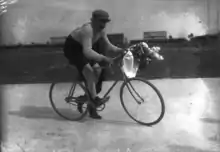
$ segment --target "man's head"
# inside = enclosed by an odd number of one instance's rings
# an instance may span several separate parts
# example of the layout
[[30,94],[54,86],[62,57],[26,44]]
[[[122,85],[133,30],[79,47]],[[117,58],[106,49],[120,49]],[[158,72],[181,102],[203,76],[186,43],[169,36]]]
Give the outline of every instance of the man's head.
[[110,22],[109,14],[105,11],[100,9],[98,10],[96,10],[92,12],[92,16],[91,20],[93,25],[95,29],[99,31],[99,30],[103,30],[106,26],[106,23]]

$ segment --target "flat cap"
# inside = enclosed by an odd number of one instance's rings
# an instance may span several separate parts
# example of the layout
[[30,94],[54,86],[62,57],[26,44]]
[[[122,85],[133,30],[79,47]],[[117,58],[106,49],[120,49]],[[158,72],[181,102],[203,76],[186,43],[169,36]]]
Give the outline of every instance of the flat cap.
[[109,15],[108,12],[105,11],[101,9],[96,9],[98,10],[94,10],[92,13],[92,18],[100,20],[108,21],[106,22],[110,21]]

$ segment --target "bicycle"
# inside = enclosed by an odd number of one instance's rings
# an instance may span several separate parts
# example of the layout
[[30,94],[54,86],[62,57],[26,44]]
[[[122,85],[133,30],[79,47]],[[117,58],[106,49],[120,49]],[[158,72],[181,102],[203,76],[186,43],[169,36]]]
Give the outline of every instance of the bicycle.
[[[118,68],[119,66],[121,73],[123,76],[123,82],[120,88],[120,98],[121,104],[123,108],[130,118],[132,119],[136,122],[142,125],[151,126],[156,124],[160,122],[164,116],[165,111],[165,107],[164,100],[160,92],[152,83],[147,80],[143,78],[137,77],[128,77],[124,71],[122,67],[123,67],[123,59],[125,55],[129,52],[132,52],[132,48],[134,50],[138,48],[137,46],[139,46],[139,53],[141,49],[142,53],[143,51],[143,47],[145,47],[142,42],[138,44],[134,45],[124,50],[126,51],[115,58],[115,60],[119,60]],[[140,94],[135,90],[131,83],[134,81],[137,81],[144,84],[141,86],[149,86],[156,94],[159,99],[159,102],[161,106],[161,111],[158,117],[154,120],[150,122],[145,122],[133,117],[132,115],[126,107],[126,103],[124,97],[125,87],[127,87],[132,96],[139,105],[144,102],[144,100]],[[79,111],[79,105],[84,111],[79,112],[79,116],[73,117],[74,114],[71,114],[70,117],[64,114],[67,110],[65,109],[61,109],[59,110],[57,105],[55,104],[53,96],[54,94],[53,92],[58,84],[59,83],[52,83],[50,87],[49,96],[52,107],[57,114],[65,119],[72,121],[78,121],[82,119],[87,115],[88,109],[88,104],[92,104],[88,89],[87,88],[85,84],[82,84],[85,82],[80,81],[79,82],[75,82],[71,83],[71,85],[70,89],[64,99],[66,103],[68,103],[72,105],[77,106],[78,110],[76,111]],[[103,98],[107,98],[110,93],[117,84],[118,84],[119,80],[116,80],[107,91],[104,95]],[[105,109],[105,105],[108,100],[104,101],[101,106],[97,107],[97,111],[101,111]],[[148,55],[145,60],[146,62],[147,60],[146,65],[150,64],[151,59]],[[80,98],[80,96],[84,91],[86,99],[84,98],[85,99]],[[55,93],[55,95],[59,96],[58,94],[62,92],[62,89]],[[78,96],[74,97],[74,95],[75,94]],[[77,95],[76,91],[79,91]],[[59,103],[64,103],[60,101]],[[105,67],[100,67],[103,68],[107,68]],[[65,87],[60,87],[63,88],[67,88]],[[82,89],[81,92],[79,90]]]

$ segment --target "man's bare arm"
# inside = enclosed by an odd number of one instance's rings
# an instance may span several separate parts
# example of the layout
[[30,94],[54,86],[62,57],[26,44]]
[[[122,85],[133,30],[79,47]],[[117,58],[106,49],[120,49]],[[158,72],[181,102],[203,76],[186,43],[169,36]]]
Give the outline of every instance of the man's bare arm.
[[104,41],[103,41],[106,48],[106,49],[114,52],[119,53],[123,51],[123,49],[116,46],[111,43],[108,38],[106,32],[105,34],[104,32],[102,37]]
[[90,59],[92,59],[99,62],[103,60],[106,57],[96,52],[92,49],[92,33],[88,30],[90,29],[85,29],[83,33],[82,34],[82,38],[83,52],[86,57]]

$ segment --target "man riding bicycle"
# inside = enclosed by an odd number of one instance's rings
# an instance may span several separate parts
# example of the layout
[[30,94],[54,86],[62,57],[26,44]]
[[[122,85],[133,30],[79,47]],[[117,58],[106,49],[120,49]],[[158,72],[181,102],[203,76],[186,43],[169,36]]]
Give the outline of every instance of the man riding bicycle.
[[[91,22],[86,23],[72,31],[65,41],[64,51],[65,57],[69,60],[70,64],[75,65],[78,71],[82,76],[87,84],[88,89],[93,100],[95,105],[99,106],[105,99],[100,98],[96,95],[101,91],[102,81],[100,78],[102,71],[99,65],[105,65],[112,64],[113,59],[108,57],[103,54],[107,51],[119,52],[123,52],[124,50],[112,44],[108,39],[105,29],[107,23],[110,22],[109,14],[106,11],[98,9],[100,10],[95,10],[92,14]],[[91,118],[97,119],[101,119],[101,116],[97,112],[95,107],[89,106],[89,113]],[[100,45],[104,46],[105,50],[100,50]]]

